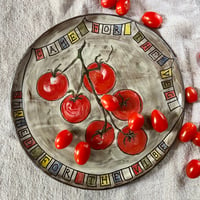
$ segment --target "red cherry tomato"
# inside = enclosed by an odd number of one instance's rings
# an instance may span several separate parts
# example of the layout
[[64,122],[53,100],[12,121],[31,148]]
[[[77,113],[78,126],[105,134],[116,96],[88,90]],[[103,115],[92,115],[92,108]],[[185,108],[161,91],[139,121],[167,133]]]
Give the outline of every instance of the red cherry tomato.
[[118,0],[116,6],[116,13],[121,16],[127,14],[127,13],[130,8],[130,0]]
[[117,2],[117,0],[101,0],[101,6],[105,8],[111,8],[115,6]]
[[86,96],[82,95],[72,96],[74,95],[70,95],[66,97],[61,104],[61,112],[65,120],[66,119],[68,122],[73,123],[77,123],[82,121],[86,119],[89,114],[91,110],[91,107],[90,102]]
[[115,117],[121,120],[128,120],[129,115],[133,112],[137,112],[139,113],[141,112],[143,107],[143,103],[141,98],[139,94],[137,92],[127,89],[125,90],[120,90],[115,93],[114,96],[118,98],[119,104],[120,106],[114,111],[112,113]]
[[[115,73],[113,69],[108,64],[104,63],[102,63],[100,69],[98,67],[97,63],[91,63],[87,68],[88,70],[92,69],[93,70],[89,72],[89,76],[96,92],[99,95],[108,93],[114,86],[115,84]],[[92,88],[90,84],[86,75],[85,74],[83,81],[83,82],[85,86],[88,91],[92,92]]]
[[200,147],[200,132],[197,132],[195,136],[192,141],[195,145]]
[[145,26],[146,25],[147,27],[154,28],[159,28],[161,25],[163,21],[162,16],[155,12],[151,12],[151,11],[149,12],[145,12],[141,19]]
[[118,136],[118,140],[117,141],[119,149],[125,153],[132,155],[138,154],[142,152],[145,149],[147,141],[147,136],[143,129],[138,129],[140,130],[134,131],[134,132],[130,130],[128,126],[127,126],[122,129],[122,132],[119,132]]
[[82,141],[78,143],[75,148],[74,154],[74,158],[77,164],[81,165],[85,164],[88,160],[90,156],[91,150],[89,144],[86,142]]
[[105,122],[103,121],[97,120],[99,121],[94,121],[90,123],[90,124],[87,128],[85,137],[87,142],[89,143],[90,147],[96,150],[105,149],[111,145],[113,143],[114,139],[115,136],[113,126],[109,123],[108,122],[106,128],[104,132],[102,132],[105,124]]
[[188,122],[184,124],[181,129],[179,133],[179,140],[182,142],[187,142],[191,140],[195,137],[197,133],[197,129],[196,125],[192,124],[194,123]]
[[157,132],[161,132],[165,131],[168,127],[168,123],[167,119],[163,113],[158,110],[153,110],[151,114],[151,123],[153,127]]
[[104,108],[109,111],[113,111],[117,109],[119,106],[119,102],[117,98],[118,97],[112,96],[114,95],[110,95],[106,94],[108,95],[103,95],[101,98],[101,103]]
[[192,160],[187,164],[186,169],[186,173],[189,178],[198,178],[196,177],[200,176],[200,161],[195,159]]
[[45,74],[44,74],[38,79],[37,84],[37,91],[40,96],[45,99],[49,101],[57,100],[63,97],[67,91],[68,87],[68,81],[67,77],[59,72],[58,71],[54,77],[53,74],[54,73],[49,72]]
[[73,136],[71,132],[67,130],[62,130],[62,131],[58,133],[55,139],[55,147],[58,149],[62,149],[66,147],[72,142]]
[[185,97],[187,102],[190,103],[196,102],[198,98],[198,94],[196,90],[192,87],[187,87],[185,90]]
[[128,119],[128,125],[131,130],[134,131],[141,129],[141,127],[142,127],[144,123],[144,119],[143,115],[139,114],[141,113],[134,112],[132,113],[131,113]]

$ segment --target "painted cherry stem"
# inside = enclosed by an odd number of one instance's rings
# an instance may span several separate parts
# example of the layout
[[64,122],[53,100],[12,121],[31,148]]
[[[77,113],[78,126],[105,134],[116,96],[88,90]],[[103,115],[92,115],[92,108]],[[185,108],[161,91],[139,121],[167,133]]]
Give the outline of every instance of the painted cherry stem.
[[120,102],[120,107],[126,106],[129,99],[130,98],[126,98],[126,99],[119,93],[118,95],[122,100],[121,104]]
[[135,133],[132,131],[130,129],[128,133],[126,133],[122,132],[123,135],[125,136],[123,140],[124,146],[126,142],[127,137],[129,142],[130,142],[132,138],[134,141]]
[[[107,128],[107,122],[108,124],[107,118],[107,114],[110,118],[111,122],[116,129],[121,132],[122,132],[120,128],[118,128],[113,119],[109,111],[105,110],[101,103],[101,101],[98,96],[89,75],[89,72],[94,70],[101,69],[101,65],[103,62],[103,60],[101,59],[98,61],[97,59],[102,55],[100,54],[95,57],[95,62],[97,65],[97,67],[92,69],[87,69],[87,68],[84,62],[82,55],[82,51],[85,46],[86,42],[84,41],[83,45],[81,47],[78,51],[78,56],[77,56],[80,60],[82,64],[82,72],[80,84],[77,91],[78,94],[80,90],[82,85],[84,76],[86,75],[87,78],[92,89],[93,95],[94,93],[95,98],[101,109],[103,113],[105,121],[104,125],[102,129],[103,130],[98,130],[94,135],[93,137],[99,134],[101,136],[108,131],[111,127]],[[105,62],[108,62],[113,51],[113,47],[111,45],[111,50],[108,56],[108,57]]]
[[66,93],[71,93],[73,97],[69,99],[74,102],[79,99],[83,99],[80,97],[82,94],[83,93],[75,93],[74,90],[70,90]]
[[50,70],[52,74],[52,75],[54,78],[58,76],[57,73],[58,72],[60,72],[59,76],[62,72],[59,68],[61,65],[60,63],[54,70]]
[[[107,123],[108,123],[107,119],[107,115],[108,115],[111,121],[111,122],[116,129],[124,134],[120,128],[118,128],[113,119],[109,111],[105,110],[101,103],[101,101],[98,96],[95,89],[93,84],[90,78],[89,73],[91,71],[97,70],[99,69],[100,71],[102,63],[104,63],[103,60],[104,59],[96,60],[102,55],[100,54],[95,57],[95,62],[97,65],[97,67],[92,69],[87,69],[83,59],[82,52],[86,44],[85,39],[84,42],[82,45],[78,50],[78,54],[76,58],[62,71],[60,72],[63,73],[69,69],[78,59],[81,61],[82,66],[82,70],[80,83],[76,92],[76,95],[75,92],[72,90],[68,91],[73,93],[72,94],[73,96],[78,98],[81,87],[82,87],[83,81],[84,76],[86,76],[92,89],[93,95],[94,93],[95,98],[101,109],[104,116],[105,121],[104,125],[102,129],[97,131],[93,136],[93,137],[97,135],[101,135],[101,137],[110,129],[112,128],[110,127],[107,128]],[[113,47],[111,45],[111,50],[105,62],[108,62],[113,51]],[[56,73],[61,70],[58,69],[60,65],[56,68]],[[76,99],[77,98],[73,99],[76,100]]]
[[[79,91],[82,85],[84,75],[85,77],[85,74],[91,86],[92,90],[93,93],[97,102],[100,106],[102,110],[105,120],[105,122],[104,126],[102,130],[105,132],[106,132],[107,123],[107,119],[105,110],[102,106],[99,98],[97,94],[93,84],[89,76],[89,72],[90,72],[87,68],[84,62],[82,55],[82,51],[85,46],[86,42],[84,41],[83,45],[81,47],[78,51],[78,56],[77,56],[80,60],[82,64],[82,69],[83,71],[81,77],[81,82],[78,91]],[[97,64],[99,64],[98,62]]]

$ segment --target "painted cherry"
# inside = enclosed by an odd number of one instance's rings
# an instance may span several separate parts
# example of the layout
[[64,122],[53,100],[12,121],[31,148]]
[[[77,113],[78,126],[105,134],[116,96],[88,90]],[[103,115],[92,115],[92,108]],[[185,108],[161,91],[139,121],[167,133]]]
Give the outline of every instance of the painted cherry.
[[78,123],[86,119],[89,114],[91,110],[91,107],[89,99],[84,95],[80,95],[82,94],[78,95],[70,95],[65,98],[62,102],[61,105],[61,112],[65,120],[66,120],[71,123]]
[[[105,149],[111,145],[113,143],[115,135],[114,132],[114,130],[111,124],[107,122],[106,128],[105,126],[105,121],[97,120],[90,123],[86,130],[86,134],[85,136],[86,140],[91,147],[92,148],[96,150],[101,150]],[[105,128],[105,130],[103,129]]]
[[141,153],[145,149],[147,141],[147,136],[144,130],[142,129],[138,129],[140,130],[134,131],[134,132],[130,130],[128,126],[127,126],[122,129],[122,132],[119,132],[117,140],[118,146],[120,149],[122,151],[127,154],[133,155]]
[[61,98],[66,94],[68,87],[68,81],[67,77],[63,74],[59,72],[55,73],[51,72],[49,72],[44,74],[38,79],[37,84],[37,91],[40,96],[45,99],[49,101],[57,100]]
[[[101,65],[99,69],[97,63],[92,63],[86,68],[91,71],[89,71],[89,76],[96,92],[99,96],[100,95],[108,93],[114,86],[115,84],[115,73],[113,69],[109,65],[105,63],[101,63],[100,65]],[[86,75],[85,74],[83,81],[83,82],[85,86],[88,91],[92,92],[92,88],[90,83]]]
[[141,112],[143,107],[143,103],[141,98],[139,94],[132,90],[126,89],[124,90],[120,90],[113,94],[113,96],[117,97],[119,102],[119,104],[120,106],[114,111],[112,113],[115,117],[121,120],[127,120],[131,113],[136,112],[140,113]]

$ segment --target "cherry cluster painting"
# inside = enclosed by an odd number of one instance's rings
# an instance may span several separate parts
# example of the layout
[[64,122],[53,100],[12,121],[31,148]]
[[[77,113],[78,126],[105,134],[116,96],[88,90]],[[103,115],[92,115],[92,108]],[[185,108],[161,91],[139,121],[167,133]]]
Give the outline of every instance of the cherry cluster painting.
[[[119,89],[112,93],[110,93],[113,89],[117,80],[115,69],[108,64],[113,48],[111,45],[111,50],[106,61],[98,58],[102,55],[96,55],[93,63],[87,66],[85,64],[82,52],[86,44],[85,40],[82,45],[78,50],[77,56],[62,72],[59,68],[59,64],[55,69],[40,76],[37,82],[37,92],[42,98],[48,101],[54,101],[63,98],[60,107],[60,111],[62,116],[67,122],[75,124],[84,121],[89,115],[91,111],[91,104],[90,100],[87,96],[87,94],[82,93],[81,88],[85,87],[88,92],[91,93],[96,101],[96,106],[99,106],[103,116],[104,120],[99,120],[97,119],[89,123],[85,130],[85,141],[81,141],[75,148],[74,159],[79,164],[85,164],[89,158],[90,154],[90,148],[97,150],[103,150],[109,147],[113,142],[115,138],[115,132],[117,132],[117,144],[120,150],[126,154],[133,155],[141,153],[145,148],[147,141],[147,136],[145,132],[141,127],[134,131],[129,128],[128,124],[129,116],[133,113],[141,113],[143,108],[143,101],[139,94],[134,90],[127,88]],[[71,90],[67,75],[65,73],[79,59],[82,66],[80,82],[76,90]],[[70,145],[74,135],[68,130],[64,130],[57,134],[55,141],[55,145],[57,149],[62,149]],[[127,125],[123,127],[118,127],[116,121],[116,120],[127,121]]]

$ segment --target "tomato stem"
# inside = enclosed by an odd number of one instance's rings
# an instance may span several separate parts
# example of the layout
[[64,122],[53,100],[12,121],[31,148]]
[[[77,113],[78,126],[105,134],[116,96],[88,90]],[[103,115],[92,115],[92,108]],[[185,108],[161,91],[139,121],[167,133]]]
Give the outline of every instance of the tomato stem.
[[108,57],[105,62],[108,62],[110,59],[110,57],[113,51],[113,48],[111,44],[111,50]]
[[106,110],[107,113],[110,118],[111,121],[113,125],[118,131],[122,132],[122,130],[116,126],[116,125],[109,111]]
[[79,59],[81,59],[82,56],[81,55],[82,51],[85,46],[86,43],[84,39],[84,42],[82,46],[78,49],[78,54],[76,58],[61,72],[63,73],[67,70]]
[[[95,64],[96,62],[98,66],[99,67],[94,69],[100,69],[101,67],[102,62],[103,64],[103,59],[101,59],[98,61],[97,62],[97,58],[101,56],[101,54],[100,54],[96,56],[95,59]],[[92,68],[92,70],[93,70],[93,69]]]
[[[105,110],[101,104],[101,102],[97,94],[93,84],[91,80],[89,75],[89,71],[86,66],[83,59],[82,55],[82,51],[85,46],[86,43],[84,39],[84,42],[80,49],[78,50],[78,54],[77,58],[79,58],[82,64],[82,70],[83,72],[81,78],[81,82],[78,88],[78,93],[82,85],[83,81],[83,76],[84,78],[85,74],[88,80],[90,85],[91,85],[92,91],[98,104],[99,104],[102,110],[104,116],[105,122],[104,126],[102,130],[104,131],[102,132],[105,132],[107,125],[107,119]],[[100,65],[98,65],[102,63],[97,63],[98,67],[100,67]],[[94,59],[97,61],[97,58],[99,55]]]
[[134,141],[135,133],[130,130],[128,131],[130,132],[126,133],[122,132],[123,136],[124,134],[125,136],[123,140],[123,144],[126,145],[125,142],[126,144],[126,140],[127,138],[130,143],[132,138]]
[[[109,116],[111,121],[113,125],[118,131],[122,132],[123,131],[119,128],[118,128],[113,119],[109,111],[105,110],[101,103],[101,101],[98,96],[89,75],[89,72],[97,69],[101,69],[101,65],[103,62],[101,58],[99,61],[97,59],[102,55],[100,54],[95,57],[95,61],[97,64],[97,68],[90,69],[88,70],[84,62],[82,55],[82,51],[85,45],[85,40],[84,43],[78,53],[78,57],[80,60],[82,64],[83,70],[85,72],[83,72],[81,80],[81,85],[83,81],[83,77],[86,75],[90,85],[93,93],[97,102],[101,108],[104,116],[105,123],[103,129],[101,130],[103,135],[108,129],[107,128],[107,115]],[[107,60],[109,60],[111,55],[113,51],[113,47],[111,46],[112,49],[109,55]],[[127,102],[128,100],[128,99],[124,101]],[[80,86],[79,89],[80,91]]]
[[68,93],[72,93],[72,96],[76,95],[75,94],[74,90],[70,90],[66,92]]
[[[92,69],[89,69],[85,68],[87,69],[83,71],[81,77],[80,83],[77,90],[77,92],[78,94],[82,86],[84,77],[86,75],[87,77],[86,72],[86,70],[89,74],[90,71],[98,70],[96,69],[100,70],[101,68],[102,61],[101,63],[101,59],[102,60],[101,58],[99,63],[97,60],[97,58],[102,55],[100,53],[99,55],[95,57],[95,62],[97,63],[97,67]],[[78,55],[81,56],[81,54]]]
[[[93,84],[90,78],[89,73],[91,71],[99,69],[100,71],[101,67],[102,62],[103,64],[103,59],[97,60],[101,55],[102,54],[97,55],[95,58],[95,62],[97,65],[97,67],[92,69],[87,69],[83,59],[82,52],[86,44],[85,39],[84,42],[80,48],[78,50],[78,54],[76,58],[62,71],[62,73],[64,72],[72,66],[78,59],[81,61],[82,67],[82,71],[80,83],[77,90],[77,94],[79,94],[81,88],[83,83],[83,79],[85,75],[86,76],[88,80],[92,90],[93,95],[94,93],[95,98],[101,109],[103,113],[105,122],[103,127],[102,129],[97,131],[93,136],[94,137],[99,134],[102,136],[105,133],[110,129],[112,128],[110,127],[107,128],[108,121],[107,123],[107,115],[109,116],[111,121],[113,125],[118,131],[122,132],[122,130],[118,128],[113,119],[110,113],[106,110],[104,108],[101,103],[101,101],[97,94]],[[111,50],[107,59],[106,62],[108,62],[113,51],[113,47],[111,45]],[[80,98],[79,95],[76,96],[75,92],[72,90],[68,92],[72,92],[72,95],[75,96],[74,100],[76,100],[76,98]],[[128,99],[124,101],[126,103]]]
[[100,135],[102,137],[108,130],[112,129],[112,127],[104,128],[105,127],[105,123],[103,129],[97,130],[96,133],[92,135],[91,139],[93,140],[95,136]]
[[61,65],[60,63],[55,69],[51,71],[53,77],[55,78],[57,76],[57,72],[61,72],[59,68]]
[[77,101],[75,100],[82,99],[80,96],[80,93],[79,95],[76,95],[69,99],[72,101],[75,102]]
[[129,101],[129,98],[127,98],[125,99],[119,92],[118,96],[122,99],[122,102],[118,103],[120,104],[120,107],[127,106],[127,102]]
[[75,93],[74,90],[70,90],[66,93],[71,93],[73,97],[69,99],[74,102],[79,99],[83,99],[79,96],[83,94],[81,93]]

